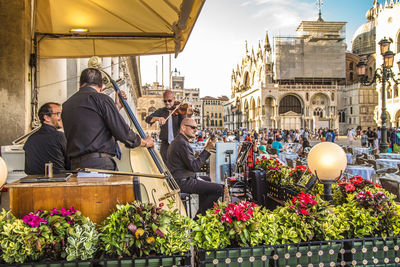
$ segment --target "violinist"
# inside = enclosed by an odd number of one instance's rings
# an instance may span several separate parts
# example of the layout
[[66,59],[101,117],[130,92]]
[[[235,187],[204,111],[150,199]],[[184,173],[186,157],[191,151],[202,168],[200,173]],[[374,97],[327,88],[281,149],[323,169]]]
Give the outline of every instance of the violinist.
[[148,116],[145,120],[148,124],[152,125],[153,123],[158,122],[161,128],[159,136],[160,142],[161,140],[160,152],[164,162],[167,162],[167,152],[169,145],[174,139],[178,135],[181,122],[186,116],[190,118],[193,114],[193,110],[190,108],[187,109],[186,115],[182,114],[184,112],[174,112],[171,116],[170,114],[174,111],[176,107],[176,103],[174,93],[170,90],[166,90],[163,95],[164,107],[158,109],[153,113]]

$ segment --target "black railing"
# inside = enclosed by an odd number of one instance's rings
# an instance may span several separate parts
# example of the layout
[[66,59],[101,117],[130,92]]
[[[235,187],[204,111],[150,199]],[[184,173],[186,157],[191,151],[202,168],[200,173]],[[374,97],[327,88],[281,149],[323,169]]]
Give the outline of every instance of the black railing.
[[254,247],[234,248],[230,248],[215,250],[198,250],[197,262],[199,266],[218,266],[235,267],[240,266],[244,267],[263,266],[400,266],[400,255],[398,241],[398,237],[387,237],[386,239],[378,238],[351,239],[328,241],[316,241],[291,244]]

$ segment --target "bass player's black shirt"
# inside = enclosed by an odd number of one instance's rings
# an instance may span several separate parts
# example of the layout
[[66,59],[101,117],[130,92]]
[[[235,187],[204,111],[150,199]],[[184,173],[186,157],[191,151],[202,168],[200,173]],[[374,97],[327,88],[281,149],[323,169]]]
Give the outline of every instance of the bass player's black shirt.
[[98,92],[90,86],[86,86],[79,89],[79,91],[73,95],[63,104],[62,115],[64,130],[67,141],[67,154],[71,159],[77,157],[94,152],[105,153],[116,155],[116,140],[120,141],[130,148],[134,148],[140,146],[141,138],[130,129],[119,112],[112,98],[104,94]]

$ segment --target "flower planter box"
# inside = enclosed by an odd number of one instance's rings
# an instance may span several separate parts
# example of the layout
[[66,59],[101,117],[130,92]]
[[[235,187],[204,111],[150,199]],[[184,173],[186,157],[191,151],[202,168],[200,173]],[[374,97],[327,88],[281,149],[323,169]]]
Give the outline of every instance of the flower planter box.
[[314,266],[318,266],[319,264],[323,264],[327,266],[331,266],[337,262],[339,252],[343,245],[339,243],[327,242],[322,242],[319,244],[315,244],[315,242],[309,242],[311,243],[306,243],[286,245],[278,246],[271,256],[274,261],[276,266],[307,266],[312,263]]
[[179,266],[190,266],[191,258],[191,254],[185,254],[187,255],[171,256],[159,256],[140,258],[132,258],[110,259],[102,259],[98,260],[94,259],[89,261],[75,261],[67,262],[69,261],[51,262],[35,262],[19,264],[0,264],[0,267],[6,266],[31,267],[88,267],[92,266],[101,267],[132,267],[130,266],[140,267]]
[[94,266],[92,262],[90,261],[73,261],[69,262],[65,261],[61,261],[57,262],[34,262],[19,264],[0,264],[0,266],[9,266],[28,267],[87,267]]
[[274,183],[266,181],[267,189],[267,194],[268,194],[273,197],[280,200],[283,200],[283,197],[285,193],[284,188]]
[[269,263],[272,258],[271,254],[274,248],[270,246],[266,246],[262,247],[235,248],[230,248],[215,250],[199,250],[198,255],[197,261],[199,266],[206,267],[216,266],[223,267],[229,266],[230,267],[248,267],[252,266],[253,267],[270,266]]
[[350,248],[348,252],[351,256],[352,263],[361,264],[367,266],[397,266],[400,262],[400,254],[399,247],[400,243],[397,243],[397,238],[388,237],[385,241],[381,238],[372,239],[356,240],[351,241]]
[[181,266],[190,265],[190,261],[191,255],[184,255],[182,256],[160,256],[156,257],[138,258],[126,259],[128,258],[116,259],[105,259],[97,261],[96,267],[128,267],[132,266],[139,267],[143,267],[176,266]]

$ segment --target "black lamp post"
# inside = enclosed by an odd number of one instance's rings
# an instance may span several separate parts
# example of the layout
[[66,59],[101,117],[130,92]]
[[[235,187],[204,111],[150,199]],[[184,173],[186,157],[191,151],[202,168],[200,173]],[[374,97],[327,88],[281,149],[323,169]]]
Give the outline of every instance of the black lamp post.
[[[388,149],[387,136],[386,119],[387,121],[386,102],[386,82],[390,82],[390,79],[397,84],[400,84],[400,79],[395,79],[392,69],[394,58],[395,53],[389,50],[390,46],[390,42],[385,38],[379,42],[381,55],[383,56],[383,63],[381,67],[375,70],[373,79],[370,81],[367,80],[366,71],[366,63],[362,61],[357,64],[357,70],[358,74],[361,78],[361,84],[369,86],[376,82],[377,80],[381,82],[382,86],[382,93],[381,124],[382,122],[381,131],[380,153],[386,153]],[[397,62],[400,71],[400,61]]]

